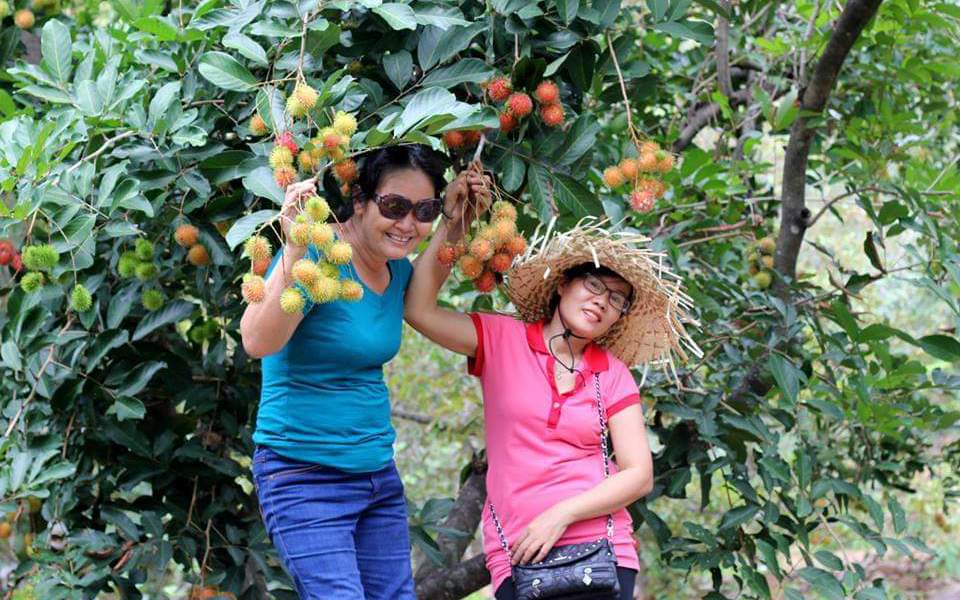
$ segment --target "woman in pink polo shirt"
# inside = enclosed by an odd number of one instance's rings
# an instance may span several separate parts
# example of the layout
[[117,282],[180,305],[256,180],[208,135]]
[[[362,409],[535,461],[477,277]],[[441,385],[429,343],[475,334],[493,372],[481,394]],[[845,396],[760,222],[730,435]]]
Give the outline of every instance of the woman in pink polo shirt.
[[[560,235],[529,250],[507,273],[508,294],[520,317],[481,313],[465,314],[437,306],[437,293],[451,271],[436,259],[442,241],[435,237],[416,266],[405,301],[405,320],[436,343],[468,357],[468,372],[480,378],[483,392],[488,468],[486,479],[488,496],[482,519],[484,549],[497,600],[516,598],[511,567],[539,563],[553,547],[608,538],[615,552],[621,599],[632,598],[638,559],[632,536],[632,521],[625,507],[650,492],[653,482],[652,463],[637,386],[628,366],[655,360],[667,360],[680,349],[684,298],[676,283],[664,280],[665,272],[653,253],[634,244],[640,236],[615,236],[595,226]],[[601,422],[606,419],[616,456],[605,477]]]

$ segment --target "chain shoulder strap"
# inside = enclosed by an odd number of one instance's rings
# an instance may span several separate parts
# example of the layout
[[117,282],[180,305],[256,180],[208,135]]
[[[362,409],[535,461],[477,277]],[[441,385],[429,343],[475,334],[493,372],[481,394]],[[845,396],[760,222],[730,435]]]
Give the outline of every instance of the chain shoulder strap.
[[[605,479],[609,477],[608,434],[608,429],[605,410],[602,403],[602,397],[598,372],[594,374],[594,380],[596,396],[596,405],[600,426],[600,437],[604,476]],[[501,547],[507,556],[513,558],[501,524],[494,507],[493,501],[488,501],[490,511],[499,539]],[[609,541],[613,545],[614,527],[613,513],[607,515],[606,532]]]

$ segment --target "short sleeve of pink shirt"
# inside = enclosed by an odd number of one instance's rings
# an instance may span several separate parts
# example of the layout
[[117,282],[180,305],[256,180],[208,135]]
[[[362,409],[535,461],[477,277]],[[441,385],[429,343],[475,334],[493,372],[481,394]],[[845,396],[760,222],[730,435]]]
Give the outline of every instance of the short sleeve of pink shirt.
[[[475,356],[468,360],[468,371],[479,378],[483,391],[488,468],[487,477],[488,500],[493,502],[509,543],[516,539],[530,521],[558,502],[593,488],[603,479],[599,417],[596,407],[595,375],[599,378],[602,400],[608,419],[630,406],[640,403],[639,390],[631,373],[624,364],[602,347],[591,344],[585,350],[574,389],[561,394],[555,387],[553,373],[556,364],[543,339],[543,323],[526,324],[510,316],[484,313],[471,313],[479,344]],[[509,557],[503,552],[492,520],[488,501],[483,514],[484,549],[495,590],[510,574]],[[632,536],[632,521],[626,509],[614,513],[614,544],[619,566],[637,569],[639,564]],[[606,535],[606,516],[572,524],[556,544],[561,545],[595,540]],[[617,472],[616,463],[610,461],[611,474]]]

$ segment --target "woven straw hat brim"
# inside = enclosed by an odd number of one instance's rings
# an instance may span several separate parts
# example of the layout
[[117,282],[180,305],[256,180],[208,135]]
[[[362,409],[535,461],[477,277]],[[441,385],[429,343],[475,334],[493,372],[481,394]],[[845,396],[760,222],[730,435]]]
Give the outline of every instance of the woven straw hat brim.
[[605,347],[629,367],[641,364],[669,364],[673,370],[673,355],[685,361],[688,356],[683,344],[696,355],[701,353],[686,331],[684,323],[689,322],[688,309],[693,304],[682,291],[678,278],[663,266],[663,255],[647,249],[648,238],[639,235],[613,234],[595,226],[581,228],[554,237],[533,248],[507,272],[507,293],[522,319],[527,322],[535,322],[548,317],[549,303],[566,270],[582,263],[593,263],[613,270],[630,283],[634,290],[632,306],[597,343]]

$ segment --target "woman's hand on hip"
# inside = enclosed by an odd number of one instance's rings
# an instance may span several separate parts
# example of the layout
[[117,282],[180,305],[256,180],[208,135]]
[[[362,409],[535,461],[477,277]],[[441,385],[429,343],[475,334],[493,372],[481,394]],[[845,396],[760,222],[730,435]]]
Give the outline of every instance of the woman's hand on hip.
[[574,520],[571,512],[561,502],[546,510],[530,522],[513,545],[512,556],[512,565],[525,564],[542,561]]

